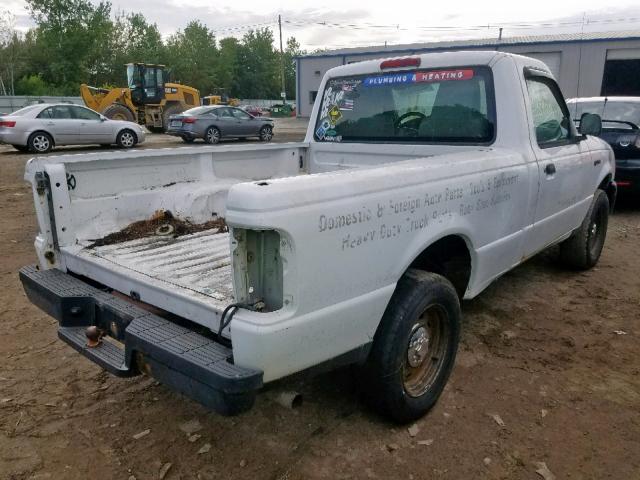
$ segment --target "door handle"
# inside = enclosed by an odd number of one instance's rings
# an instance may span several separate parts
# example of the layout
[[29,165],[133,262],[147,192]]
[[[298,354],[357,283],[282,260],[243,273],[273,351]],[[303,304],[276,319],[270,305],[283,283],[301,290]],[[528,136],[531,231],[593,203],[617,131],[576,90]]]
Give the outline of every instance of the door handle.
[[554,164],[552,163],[545,165],[545,167],[544,172],[548,175],[552,175],[556,173],[556,168]]
[[48,126],[52,126],[56,124],[53,122],[48,122],[47,124]]

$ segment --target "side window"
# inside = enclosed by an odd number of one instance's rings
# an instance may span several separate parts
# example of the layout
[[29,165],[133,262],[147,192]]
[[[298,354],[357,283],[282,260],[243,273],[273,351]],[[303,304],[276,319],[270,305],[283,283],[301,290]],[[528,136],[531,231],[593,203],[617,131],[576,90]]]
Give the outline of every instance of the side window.
[[233,117],[233,115],[231,113],[229,108],[219,108],[218,111],[217,109],[218,117],[227,118],[231,117],[232,119]]
[[243,120],[248,120],[251,118],[250,115],[240,109],[234,108],[230,109],[232,113],[232,114],[236,119]]
[[52,118],[57,119],[72,119],[73,117],[70,108],[66,106],[59,105],[57,106],[52,107]]
[[550,79],[543,77],[528,77],[526,83],[531,104],[534,126],[538,145],[543,148],[569,139],[571,135],[570,126],[570,116],[560,92],[556,84]]
[[40,112],[37,116],[37,118],[48,119],[54,118],[53,115],[53,108],[51,107],[49,107]]
[[100,115],[88,109],[82,107],[76,106],[71,106],[70,109],[72,110],[73,118],[77,119],[88,120],[100,120]]

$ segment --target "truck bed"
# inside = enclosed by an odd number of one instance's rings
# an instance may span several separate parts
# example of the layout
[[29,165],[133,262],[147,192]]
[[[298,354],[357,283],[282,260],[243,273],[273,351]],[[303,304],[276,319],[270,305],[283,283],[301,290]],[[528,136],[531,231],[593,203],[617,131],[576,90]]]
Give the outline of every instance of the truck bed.
[[[219,233],[216,228],[178,237],[150,236],[109,245],[91,247],[87,245],[65,251],[65,259],[70,270],[87,276],[124,293],[138,292],[142,300],[174,313],[213,327],[217,326],[217,314],[233,301],[233,293],[230,254],[229,233]],[[158,298],[153,298],[154,292],[162,293]]]

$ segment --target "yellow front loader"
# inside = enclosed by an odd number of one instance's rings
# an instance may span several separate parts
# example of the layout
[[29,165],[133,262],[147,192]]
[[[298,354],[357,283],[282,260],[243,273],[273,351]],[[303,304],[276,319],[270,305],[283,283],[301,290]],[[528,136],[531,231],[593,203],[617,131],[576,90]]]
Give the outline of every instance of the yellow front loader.
[[192,87],[174,83],[165,83],[165,67],[161,65],[137,63],[127,64],[127,73],[128,87],[107,89],[91,87],[85,84],[81,84],[81,95],[86,106],[112,119],[125,120],[139,123],[154,131],[165,131],[168,126],[169,116],[200,105],[200,95],[198,90]]

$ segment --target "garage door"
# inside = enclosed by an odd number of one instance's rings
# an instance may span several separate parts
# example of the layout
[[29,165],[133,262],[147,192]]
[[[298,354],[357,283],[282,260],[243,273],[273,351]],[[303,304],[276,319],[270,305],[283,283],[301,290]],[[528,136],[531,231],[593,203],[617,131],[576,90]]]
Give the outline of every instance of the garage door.
[[548,67],[551,72],[558,81],[560,76],[561,58],[561,52],[532,52],[530,53],[524,53],[523,55],[539,60],[545,63]]

